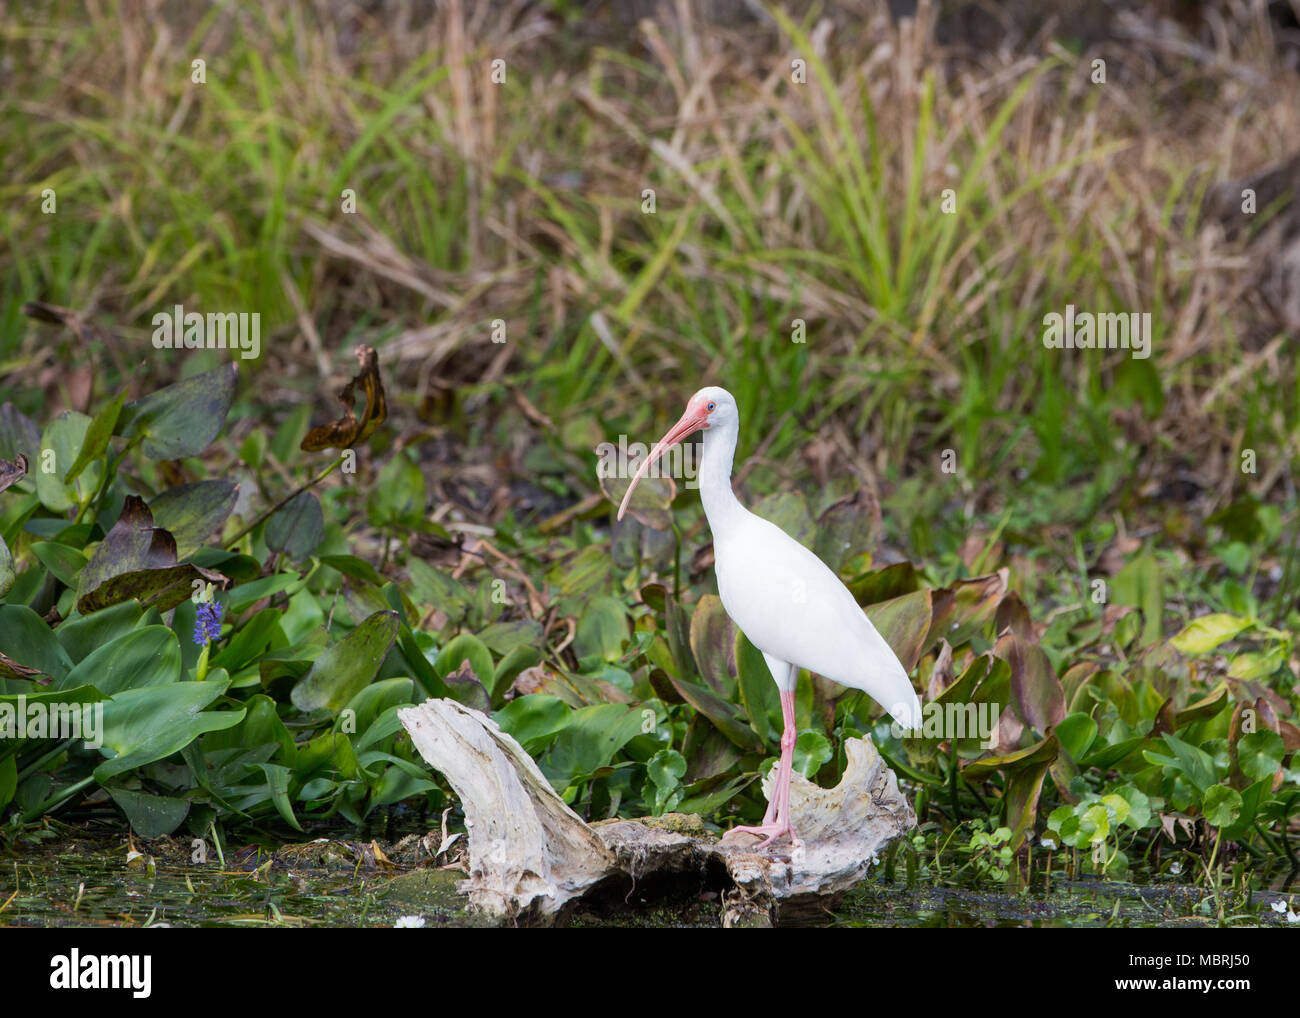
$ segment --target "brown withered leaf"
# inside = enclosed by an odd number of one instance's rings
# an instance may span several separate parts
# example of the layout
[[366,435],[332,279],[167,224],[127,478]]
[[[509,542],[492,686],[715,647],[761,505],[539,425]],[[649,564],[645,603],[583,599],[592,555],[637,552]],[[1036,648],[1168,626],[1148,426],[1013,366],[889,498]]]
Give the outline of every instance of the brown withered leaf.
[[178,564],[176,541],[169,531],[155,526],[151,510],[141,497],[130,495],[125,499],[121,515],[100,544],[81,574],[77,610],[85,615],[133,597],[146,607],[155,606],[162,612],[173,608],[192,594],[194,581],[199,580],[226,588],[230,581],[223,574],[191,564]]
[[28,459],[20,452],[16,457],[16,462],[10,462],[0,458],[0,492],[23,478],[28,473]]
[[53,680],[38,669],[24,665],[10,658],[0,651],[0,677],[16,679],[29,679],[43,685],[47,685]]
[[[333,448],[347,449],[366,439],[387,419],[386,397],[380,376],[376,351],[368,345],[359,345],[355,351],[360,364],[360,371],[338,391],[337,396],[345,413],[336,421],[311,429],[299,445],[302,450],[312,452]],[[355,388],[360,383],[366,398],[365,412],[359,421],[355,413]]]

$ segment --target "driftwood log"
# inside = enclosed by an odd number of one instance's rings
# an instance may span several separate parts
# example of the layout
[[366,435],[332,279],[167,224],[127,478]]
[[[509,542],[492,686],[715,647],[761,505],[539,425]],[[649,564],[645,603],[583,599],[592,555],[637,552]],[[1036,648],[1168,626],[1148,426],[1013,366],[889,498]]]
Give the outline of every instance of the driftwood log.
[[847,765],[841,784],[826,790],[795,773],[791,789],[792,819],[804,842],[801,852],[779,842],[771,851],[755,851],[759,838],[742,832],[716,839],[696,816],[675,815],[641,820],[616,820],[588,825],[561,800],[530,756],[487,715],[448,699],[432,699],[399,712],[399,718],[426,762],[446,777],[462,803],[468,835],[468,879],[460,885],[474,909],[505,919],[544,924],[561,920],[580,906],[626,908],[633,898],[646,902],[717,890],[723,905],[723,925],[763,925],[798,922],[822,916],[841,893],[863,879],[888,843],[915,826],[915,814],[868,737],[846,743]]

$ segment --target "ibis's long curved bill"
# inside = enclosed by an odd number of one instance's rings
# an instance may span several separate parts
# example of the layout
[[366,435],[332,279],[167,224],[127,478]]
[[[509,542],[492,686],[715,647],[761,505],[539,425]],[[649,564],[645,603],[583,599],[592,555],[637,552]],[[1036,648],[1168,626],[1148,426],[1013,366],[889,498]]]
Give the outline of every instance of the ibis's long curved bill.
[[687,411],[653,448],[642,462],[627,489],[618,510],[617,519],[622,520],[634,490],[639,482],[648,472],[652,464],[658,460],[666,451],[686,437],[707,426],[708,416],[707,411],[689,407]]

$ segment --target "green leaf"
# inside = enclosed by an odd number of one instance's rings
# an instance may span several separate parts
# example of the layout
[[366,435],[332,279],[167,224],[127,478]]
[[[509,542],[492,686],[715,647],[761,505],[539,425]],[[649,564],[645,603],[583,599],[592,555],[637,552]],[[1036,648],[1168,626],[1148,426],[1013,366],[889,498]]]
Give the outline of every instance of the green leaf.
[[609,764],[623,747],[641,732],[641,712],[619,704],[597,704],[573,710],[567,725],[562,729],[541,762],[542,770],[553,783],[565,788],[576,779],[584,777]]
[[38,670],[54,679],[61,679],[72,669],[72,661],[46,622],[28,607],[21,605],[0,605],[0,631],[4,636],[3,653],[19,663]]
[[172,534],[176,542],[178,559],[184,559],[196,552],[211,535],[220,531],[238,500],[238,485],[226,480],[207,480],[182,485],[165,490],[153,499],[150,504],[156,526],[166,529]]
[[156,838],[168,835],[176,830],[188,814],[190,807],[190,800],[144,793],[115,786],[108,786],[106,790],[126,816],[133,831],[142,838]]
[[17,788],[17,775],[16,756],[11,755],[0,759],[0,815],[13,799]]
[[406,564],[417,602],[442,610],[453,622],[462,619],[473,599],[468,590],[457,580],[417,558],[411,557]]
[[1111,599],[1116,604],[1133,606],[1142,609],[1144,625],[1142,639],[1145,646],[1161,640],[1163,629],[1164,594],[1161,570],[1153,554],[1147,551],[1124,566],[1115,577],[1112,584]]
[[1231,826],[1241,814],[1243,804],[1241,795],[1237,790],[1225,785],[1217,784],[1207,790],[1202,803],[1202,811],[1208,823],[1219,828]]
[[[1175,755],[1176,766],[1199,791],[1204,792],[1217,782],[1213,760],[1206,752],[1170,734],[1164,734],[1162,739]],[[1144,751],[1144,756],[1152,763],[1164,763],[1155,754]]]
[[4,597],[11,590],[16,579],[16,574],[12,555],[5,541],[0,536],[0,598]]
[[629,638],[627,616],[622,602],[608,595],[595,598],[589,602],[577,623],[574,644],[574,650],[579,659],[595,657],[607,662],[613,662],[622,658],[624,646]]
[[311,554],[324,539],[324,523],[321,505],[316,495],[311,492],[302,492],[276,511],[266,523],[265,539],[268,549],[286,553],[291,559],[299,560]]
[[833,753],[830,742],[825,735],[818,731],[810,729],[798,733],[793,755],[793,769],[811,780],[825,763],[831,760]]
[[289,798],[289,789],[291,774],[290,768],[278,764],[260,763],[258,765],[266,777],[271,800],[282,818],[296,830],[303,831],[295,816]]
[[736,668],[735,659],[737,638],[736,628],[724,610],[720,600],[715,594],[702,595],[695,607],[690,620],[689,641],[693,656],[701,675],[714,692],[726,699],[734,698],[738,680],[732,676]]
[[866,615],[897,656],[905,671],[911,672],[919,661],[931,623],[932,615],[932,592],[928,590],[919,590],[883,602],[870,605],[865,609]]
[[371,523],[376,526],[415,526],[424,520],[428,498],[425,480],[420,467],[404,452],[399,452],[381,469],[367,502],[368,513]]
[[752,728],[762,742],[767,743],[782,727],[779,691],[774,679],[761,652],[737,629],[735,633],[733,654],[736,664],[740,699]]
[[77,588],[78,578],[88,561],[82,553],[73,548],[54,542],[34,542],[31,547],[33,552],[45,567],[63,584],[73,590]]
[[103,456],[108,448],[109,441],[115,429],[127,392],[124,388],[115,398],[103,406],[89,423],[87,430],[78,455],[63,479],[65,483],[73,483],[89,464]]
[[1193,654],[1207,653],[1226,641],[1231,639],[1251,625],[1251,620],[1226,613],[1214,613],[1193,620],[1169,642],[1182,653]]
[[154,460],[171,460],[198,455],[220,434],[233,401],[238,377],[238,365],[232,362],[166,387],[124,407],[118,421],[118,429],[124,437],[143,436],[141,447],[145,455]]
[[1061,747],[1073,760],[1078,761],[1082,759],[1094,742],[1098,731],[1098,725],[1089,715],[1079,712],[1068,714],[1056,727],[1055,731]]
[[382,588],[388,581],[368,562],[354,555],[344,555],[328,555],[320,556],[320,562],[348,577],[362,581]]
[[482,641],[472,634],[461,634],[449,641],[439,654],[434,664],[435,672],[445,680],[458,671],[467,661],[474,677],[490,695],[495,689],[495,674],[490,653]]
[[181,651],[175,634],[166,627],[158,625],[145,627],[125,634],[93,651],[60,681],[59,688],[74,688],[80,685],[92,684],[103,693],[110,696],[123,690],[168,684],[179,681],[181,670]]
[[1269,729],[1258,731],[1243,735],[1237,743],[1237,754],[1238,764],[1243,773],[1254,782],[1267,778],[1271,779],[1281,765],[1285,752],[1285,747],[1281,736]]
[[[36,490],[41,503],[52,512],[61,514],[91,498],[97,490],[103,478],[103,464],[97,462],[82,472],[74,482],[64,482],[63,475],[76,461],[86,440],[91,418],[74,411],[66,411],[48,424],[42,438],[40,455],[32,461],[32,471],[35,475]],[[50,471],[46,472],[47,456],[53,453]]]
[[170,756],[204,733],[236,725],[244,718],[244,710],[206,712],[201,709],[222,695],[229,684],[228,678],[198,682],[183,682],[121,691],[103,705],[103,754],[109,758],[95,769],[94,777],[102,784],[114,776]]
[[367,618],[342,640],[328,648],[315,660],[307,673],[292,689],[290,700],[298,709],[307,712],[324,709],[335,711],[342,709],[365,686],[373,679],[397,636],[399,621],[396,611],[380,611]]

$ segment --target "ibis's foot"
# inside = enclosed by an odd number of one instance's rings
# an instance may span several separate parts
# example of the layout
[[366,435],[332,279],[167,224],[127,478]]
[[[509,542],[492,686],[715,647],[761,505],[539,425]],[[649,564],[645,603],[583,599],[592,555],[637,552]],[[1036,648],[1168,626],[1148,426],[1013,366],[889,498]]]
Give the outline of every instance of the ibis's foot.
[[759,845],[755,846],[757,850],[763,850],[768,848],[779,838],[785,835],[790,837],[792,848],[798,849],[803,847],[803,843],[794,832],[790,824],[777,822],[764,824],[757,826],[738,826],[733,828],[724,835],[724,840],[730,835],[738,832],[750,834],[763,838]]

